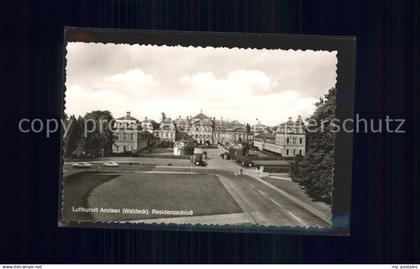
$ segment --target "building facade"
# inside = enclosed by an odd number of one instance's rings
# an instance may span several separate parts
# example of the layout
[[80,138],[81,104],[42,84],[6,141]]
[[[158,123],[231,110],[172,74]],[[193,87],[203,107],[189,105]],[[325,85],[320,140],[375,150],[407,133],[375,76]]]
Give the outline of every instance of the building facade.
[[280,154],[286,157],[293,157],[299,154],[301,155],[305,155],[306,143],[306,139],[303,122],[300,116],[294,123],[291,118],[286,122],[279,125],[274,134],[259,134],[254,137],[254,146],[259,148],[261,150],[265,150],[276,153]]
[[175,142],[175,138],[176,132],[175,126],[171,118],[166,117],[165,113],[162,113],[162,117],[159,129],[155,130],[154,131],[155,136],[160,137],[158,138],[162,141]]
[[188,134],[195,140],[199,143],[202,144],[206,143],[211,144],[215,143],[214,142],[213,135],[214,123],[213,119],[200,112],[200,113],[195,116],[191,118],[186,118],[190,120],[189,121]]
[[144,131],[146,131],[152,134],[153,134],[155,122],[153,120],[149,119],[146,116],[143,121],[140,122],[141,129]]
[[253,125],[252,126],[252,131],[255,135],[262,134],[267,134],[269,130],[268,131],[268,127],[262,124],[261,123],[257,118],[257,123]]
[[126,116],[122,117],[116,119],[114,125],[114,143],[112,147],[112,152],[115,153],[136,152],[139,148],[140,139],[139,138],[139,121],[135,118],[130,115],[130,112],[127,112]]

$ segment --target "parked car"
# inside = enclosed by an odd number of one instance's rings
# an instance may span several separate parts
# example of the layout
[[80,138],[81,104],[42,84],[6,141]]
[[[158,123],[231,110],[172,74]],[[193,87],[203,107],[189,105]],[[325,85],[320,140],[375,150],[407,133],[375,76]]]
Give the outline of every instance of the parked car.
[[80,162],[76,163],[73,163],[72,166],[74,168],[91,168],[92,166],[92,164],[85,162]]
[[231,158],[229,153],[225,152],[220,155],[222,159],[226,160],[230,160]]
[[192,157],[192,163],[196,166],[203,166],[204,164],[203,159],[203,155],[201,154],[194,154]]
[[106,161],[108,162],[104,162],[103,165],[105,167],[118,167],[119,165],[117,162],[113,161]]
[[253,161],[248,159],[242,159],[240,163],[242,166],[247,167],[254,167],[255,165]]

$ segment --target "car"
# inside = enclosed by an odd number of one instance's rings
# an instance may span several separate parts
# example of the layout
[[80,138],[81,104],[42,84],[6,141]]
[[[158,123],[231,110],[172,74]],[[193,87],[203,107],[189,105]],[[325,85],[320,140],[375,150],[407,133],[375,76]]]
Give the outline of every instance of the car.
[[221,154],[220,153],[220,157],[225,160],[230,160],[231,158],[229,153],[225,152]]
[[201,154],[197,154],[197,153],[193,155],[191,159],[193,164],[196,166],[204,166],[203,157],[203,155]]
[[245,167],[254,167],[255,165],[253,161],[252,160],[244,159],[241,161],[241,165]]
[[104,162],[103,165],[105,167],[118,167],[119,165],[117,162],[113,161],[106,161],[108,162]]
[[91,168],[92,166],[92,164],[85,162],[76,162],[78,163],[73,163],[72,166],[74,168]]

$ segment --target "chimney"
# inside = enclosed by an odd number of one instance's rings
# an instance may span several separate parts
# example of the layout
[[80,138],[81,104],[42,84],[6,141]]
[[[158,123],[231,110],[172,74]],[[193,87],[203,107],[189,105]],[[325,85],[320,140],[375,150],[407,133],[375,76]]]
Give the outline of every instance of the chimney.
[[146,122],[148,118],[146,116],[145,118]]
[[292,121],[292,117],[287,118],[290,120],[288,121]]
[[130,112],[128,112],[130,111],[126,112],[126,116],[129,117],[130,117]]

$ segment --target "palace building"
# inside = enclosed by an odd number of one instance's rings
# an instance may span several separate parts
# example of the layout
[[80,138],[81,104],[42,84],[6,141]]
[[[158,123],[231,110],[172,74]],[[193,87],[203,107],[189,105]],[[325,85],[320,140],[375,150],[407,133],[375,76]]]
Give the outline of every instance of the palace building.
[[214,139],[215,143],[221,143],[221,144],[237,142],[240,141],[245,143],[253,141],[253,134],[251,131],[250,127],[245,125],[235,120],[231,121],[221,119],[216,121],[215,122],[214,135]]
[[146,131],[152,134],[153,134],[155,122],[154,121],[149,119],[146,116],[143,121],[140,122],[140,127],[141,125],[142,130]]
[[194,117],[188,116],[185,118],[178,117],[174,122],[177,130],[186,134],[201,144],[231,143],[239,141],[246,142],[252,142],[253,138],[253,134],[249,127],[235,120],[231,121],[221,119],[217,120],[213,117],[206,116],[202,111]]
[[138,144],[140,143],[139,138],[139,121],[135,118],[130,115],[130,112],[127,112],[126,116],[122,117],[116,119],[114,125],[114,143],[112,147],[112,152],[117,153],[134,152],[138,150]]
[[304,125],[302,120],[300,115],[297,120],[293,122],[291,116],[288,121],[279,125],[274,134],[266,134],[262,133],[255,136],[254,139],[254,146],[259,148],[261,150],[265,150],[276,153],[280,154],[286,157],[293,157],[299,154],[301,155],[305,155],[305,151],[306,139],[304,129]]
[[305,150],[306,140],[303,121],[300,116],[294,121],[290,118],[285,122],[273,128],[263,125],[259,122],[252,126],[241,123],[235,120],[231,121],[222,118],[218,120],[205,115],[202,111],[194,117],[190,116],[183,118],[180,116],[174,120],[168,117],[163,113],[159,124],[150,119],[146,118],[141,122],[131,116],[129,111],[124,117],[116,119],[115,125],[117,130],[115,133],[115,141],[113,148],[113,153],[133,152],[137,151],[144,147],[144,140],[149,139],[145,134],[151,134],[160,141],[175,142],[190,137],[200,144],[223,144],[246,143],[252,144],[261,150],[266,150],[287,157],[292,157],[300,154],[305,156]]
[[155,130],[154,131],[155,136],[160,137],[158,138],[162,141],[175,142],[175,138],[176,132],[175,126],[171,118],[166,117],[165,113],[162,113],[161,123],[160,124],[159,129]]

